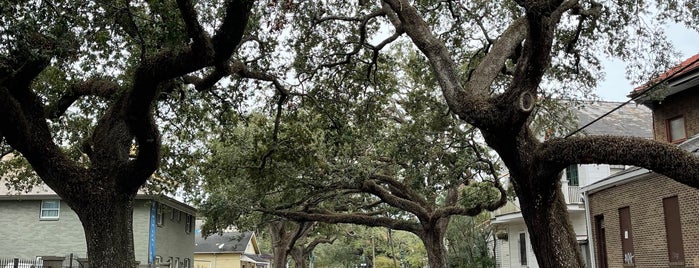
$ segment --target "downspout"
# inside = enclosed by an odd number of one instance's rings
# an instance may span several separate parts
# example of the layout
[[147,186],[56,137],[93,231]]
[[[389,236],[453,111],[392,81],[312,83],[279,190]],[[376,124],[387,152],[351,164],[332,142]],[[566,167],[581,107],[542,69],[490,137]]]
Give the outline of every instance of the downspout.
[[594,238],[592,230],[593,226],[592,225],[588,191],[583,191],[583,199],[585,206],[586,229],[588,240],[588,249],[591,262],[591,268],[596,268],[595,247]]

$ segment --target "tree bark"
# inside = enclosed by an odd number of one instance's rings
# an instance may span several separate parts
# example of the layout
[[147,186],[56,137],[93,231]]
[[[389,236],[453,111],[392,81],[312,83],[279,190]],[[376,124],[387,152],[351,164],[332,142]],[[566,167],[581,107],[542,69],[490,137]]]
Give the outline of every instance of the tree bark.
[[569,216],[563,194],[560,188],[560,180],[558,180],[557,187],[553,195],[553,202],[548,201],[551,200],[539,194],[530,193],[528,194],[519,194],[521,207],[524,220],[530,235],[530,241],[538,263],[539,267],[585,267],[577,241],[575,232],[569,221]]
[[[446,225],[442,226],[425,227],[424,231],[419,233],[418,236],[422,241],[425,247],[427,253],[428,259],[429,267],[434,268],[445,268],[449,267],[447,252],[447,250],[443,242],[446,229]],[[440,220],[441,223],[445,220]],[[448,223],[448,218],[446,220]]]
[[302,247],[296,247],[292,250],[291,250],[290,254],[295,263],[294,267],[299,268],[303,268],[307,267],[306,261],[306,257],[307,257]]
[[125,194],[113,193],[98,196],[90,202],[86,203],[80,203],[73,207],[82,223],[86,237],[89,262],[91,267],[136,267],[132,226],[132,219],[135,194]]
[[274,222],[270,224],[270,231],[272,247],[273,255],[273,267],[281,268],[286,267],[287,261],[287,256],[289,252],[290,245],[289,245],[291,238],[286,235],[286,231],[284,229],[284,222]]

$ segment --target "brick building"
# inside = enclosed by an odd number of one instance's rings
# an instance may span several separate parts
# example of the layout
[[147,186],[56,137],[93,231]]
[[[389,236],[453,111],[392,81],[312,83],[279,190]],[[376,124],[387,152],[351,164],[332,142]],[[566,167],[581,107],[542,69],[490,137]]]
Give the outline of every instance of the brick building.
[[[590,253],[594,259],[592,267],[604,268],[611,267],[699,267],[699,190],[682,184],[646,169],[637,167],[623,171],[583,188],[587,208],[588,234],[590,241]],[[672,76],[664,88],[640,98],[636,101],[652,109],[654,138],[676,144],[681,148],[695,153],[699,152],[699,53],[660,76],[659,80]],[[641,93],[646,87],[640,87],[630,95],[634,96]]]

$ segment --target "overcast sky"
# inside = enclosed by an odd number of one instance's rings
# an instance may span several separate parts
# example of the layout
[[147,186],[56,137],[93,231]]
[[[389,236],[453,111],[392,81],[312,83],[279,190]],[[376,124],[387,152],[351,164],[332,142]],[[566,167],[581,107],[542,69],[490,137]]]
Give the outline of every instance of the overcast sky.
[[[638,85],[632,85],[629,81],[625,79],[625,63],[616,61],[609,61],[605,64],[606,80],[601,82],[596,90],[602,100],[613,101],[625,101],[629,98],[625,96]],[[685,59],[699,53],[699,35],[696,31],[690,30],[680,25],[673,25],[668,28],[666,33],[675,46],[682,54],[682,58]]]

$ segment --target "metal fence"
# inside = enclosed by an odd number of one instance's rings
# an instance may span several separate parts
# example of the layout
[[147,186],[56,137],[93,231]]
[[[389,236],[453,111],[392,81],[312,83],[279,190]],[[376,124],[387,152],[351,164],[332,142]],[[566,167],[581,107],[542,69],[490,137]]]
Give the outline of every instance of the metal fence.
[[[44,265],[43,261],[39,258],[35,259],[7,258],[0,258],[0,268],[87,268],[89,267],[88,263],[84,260],[79,261],[79,258],[73,254],[69,254],[71,255],[66,255],[61,265],[55,267],[48,265]],[[136,267],[139,268],[167,268],[172,267],[168,264],[142,264]]]
[[14,258],[10,258],[8,259],[0,259],[0,268],[50,268],[52,267],[43,266],[42,261],[39,259],[34,259],[34,260]]

